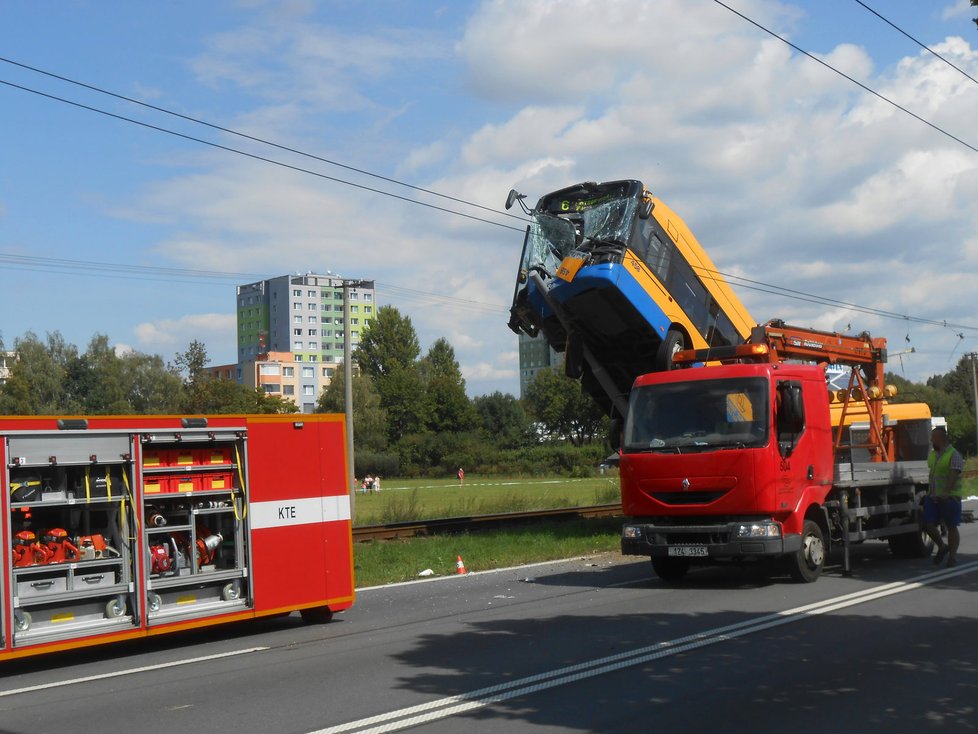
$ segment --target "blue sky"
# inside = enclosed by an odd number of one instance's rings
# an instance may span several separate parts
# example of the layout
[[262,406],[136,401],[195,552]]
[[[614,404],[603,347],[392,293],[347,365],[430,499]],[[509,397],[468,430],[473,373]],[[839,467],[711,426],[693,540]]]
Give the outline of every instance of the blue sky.
[[[195,338],[205,343],[213,363],[231,362],[235,356],[234,284],[295,271],[326,271],[377,280],[378,298],[413,318],[424,348],[443,335],[454,345],[471,395],[518,391],[516,340],[505,324],[523,237],[500,206],[513,185],[534,198],[579,180],[641,179],[683,216],[722,271],[768,284],[914,317],[896,320],[748,288],[737,290],[757,321],[778,318],[814,328],[865,330],[889,337],[892,351],[915,348],[890,368],[915,381],[951,369],[961,354],[978,349],[975,285],[978,272],[978,153],[884,103],[746,22],[713,0],[494,2],[64,2],[47,4],[12,0],[0,4],[0,57],[321,157],[498,210],[475,209],[206,128],[0,61],[0,80],[239,150],[492,221],[476,221],[274,165],[104,116],[3,84],[0,93],[0,288],[5,295],[0,333],[8,345],[25,332],[58,332],[81,348],[98,332],[118,345],[171,358]],[[978,86],[850,0],[724,2],[972,146],[977,146]],[[978,33],[968,1],[866,0],[866,4],[978,79]],[[100,263],[132,267],[125,274]]]

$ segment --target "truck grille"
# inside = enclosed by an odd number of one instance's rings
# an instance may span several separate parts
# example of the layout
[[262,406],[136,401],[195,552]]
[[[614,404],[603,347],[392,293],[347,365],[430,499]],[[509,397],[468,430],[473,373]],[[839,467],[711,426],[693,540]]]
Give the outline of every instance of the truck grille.
[[652,498],[664,504],[671,505],[680,505],[707,504],[715,501],[724,495],[726,491],[690,491],[688,492],[654,492],[650,494]]

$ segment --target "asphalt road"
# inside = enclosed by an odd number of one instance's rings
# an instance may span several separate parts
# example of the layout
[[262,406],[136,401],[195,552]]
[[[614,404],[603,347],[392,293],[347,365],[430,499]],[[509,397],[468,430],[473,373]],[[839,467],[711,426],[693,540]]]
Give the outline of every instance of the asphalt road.
[[12,663],[0,666],[0,733],[167,732],[384,732],[415,728],[428,732],[728,732],[971,731],[978,723],[978,524],[964,526],[959,567],[939,570],[929,560],[896,560],[878,542],[858,547],[851,578],[832,566],[816,584],[799,585],[756,569],[714,568],[696,570],[680,585],[670,587],[654,579],[647,561],[613,555],[359,591],[356,605],[326,626],[305,626],[294,616]]

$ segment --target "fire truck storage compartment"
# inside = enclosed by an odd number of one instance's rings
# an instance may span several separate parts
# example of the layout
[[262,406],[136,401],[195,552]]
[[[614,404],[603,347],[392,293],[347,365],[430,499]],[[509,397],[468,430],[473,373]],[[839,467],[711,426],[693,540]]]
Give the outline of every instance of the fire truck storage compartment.
[[137,621],[138,608],[133,592],[133,565],[136,519],[134,515],[132,445],[130,433],[103,432],[79,435],[62,432],[9,435],[5,440],[5,480],[9,498],[8,526],[11,555],[1,572],[9,575],[9,606],[13,616],[11,627],[14,646],[132,627]]
[[248,585],[249,553],[247,514],[243,488],[245,484],[245,428],[216,430],[197,429],[140,435],[143,497],[143,551],[145,555],[146,605],[148,625],[202,616],[253,605]]

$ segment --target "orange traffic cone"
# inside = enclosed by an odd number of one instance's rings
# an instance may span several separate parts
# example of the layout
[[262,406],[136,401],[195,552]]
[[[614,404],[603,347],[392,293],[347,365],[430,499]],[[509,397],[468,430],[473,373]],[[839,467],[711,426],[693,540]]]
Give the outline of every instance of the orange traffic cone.
[[461,555],[457,555],[457,560],[456,567],[457,569],[456,574],[466,574],[467,572],[463,561]]

